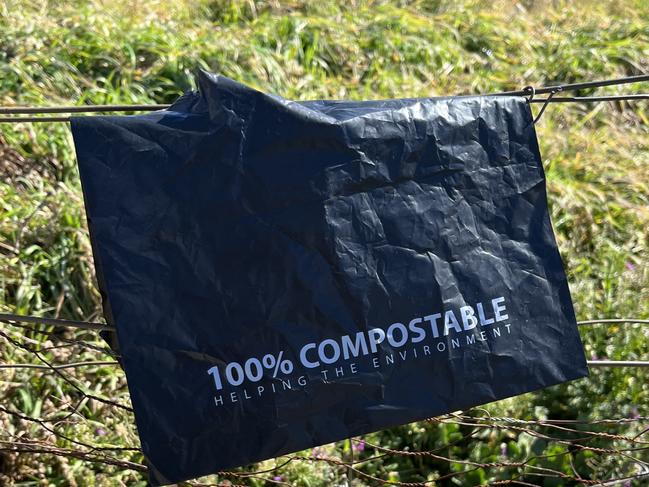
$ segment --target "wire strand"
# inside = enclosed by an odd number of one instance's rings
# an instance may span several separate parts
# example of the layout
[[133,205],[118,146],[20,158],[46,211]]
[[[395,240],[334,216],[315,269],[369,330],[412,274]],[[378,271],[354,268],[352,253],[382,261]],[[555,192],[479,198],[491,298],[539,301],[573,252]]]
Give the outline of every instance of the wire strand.
[[168,104],[137,104],[135,105],[86,105],[70,106],[48,107],[30,107],[26,106],[6,107],[0,107],[0,114],[40,114],[63,113],[103,112],[138,111],[149,111],[162,110],[172,106]]
[[545,100],[545,101],[536,117],[534,118],[533,123],[534,124],[538,123],[538,122],[542,116],[546,109],[548,105],[552,100],[557,93],[562,90],[559,87],[558,89],[551,92]]
[[0,123],[22,123],[45,122],[70,122],[71,117],[67,116],[53,116],[55,117],[48,116],[40,117],[18,116],[13,117],[0,117]]
[[[83,367],[92,366],[117,366],[121,364],[116,361],[89,361],[85,362],[76,362],[49,366],[36,364],[22,363],[8,364],[0,363],[0,369],[28,369],[51,370],[58,370]],[[602,360],[588,360],[586,365],[593,367],[649,367],[649,361],[624,361]]]
[[625,101],[632,101],[649,100],[649,94],[640,93],[640,94],[613,95],[607,96],[572,97],[559,97],[555,96],[550,99],[550,97],[546,98],[541,98],[530,100],[531,103],[567,103],[590,102],[602,102]]
[[[530,103],[538,104],[542,103],[546,105],[556,103],[592,103],[605,102],[636,101],[649,100],[649,94],[631,94],[627,95],[598,96],[586,97],[558,97],[536,98],[529,100]],[[46,122],[70,122],[71,116],[0,116],[0,123],[23,123]],[[136,111],[130,108],[122,110],[103,110],[103,106],[97,106],[93,107],[81,107],[84,109],[74,111],[78,113],[134,111]],[[163,105],[154,105],[156,108],[149,110],[142,109],[138,111],[151,111],[164,109],[170,107]],[[33,111],[29,113],[71,113],[63,111],[49,111],[43,112]],[[45,110],[54,110],[56,107],[45,107]],[[2,112],[0,107],[0,114]]]
[[[37,317],[37,316],[0,313],[0,322],[9,322],[26,323],[45,324],[54,326],[73,327],[92,330],[103,331],[108,331],[116,329],[109,324],[71,320],[56,318]],[[649,324],[649,319],[637,318],[606,318],[602,319],[594,319],[577,321],[578,326],[584,326],[596,324],[621,324],[625,323],[636,324]]]
[[588,366],[601,367],[640,367],[642,368],[649,367],[649,361],[625,361],[603,360],[598,360],[594,361],[587,361]]
[[115,361],[86,361],[84,362],[75,362],[64,364],[48,366],[44,365],[26,363],[6,364],[0,363],[0,369],[30,369],[53,370],[58,370],[91,366],[108,366],[119,365],[119,362]]
[[54,318],[37,317],[35,316],[0,313],[0,322],[12,322],[42,324],[57,326],[70,327],[83,329],[101,331],[108,331],[115,329],[111,326],[106,324],[100,323]]
[[[583,89],[596,88],[609,86],[636,83],[649,81],[649,74],[644,74],[640,75],[619,78],[615,78],[606,80],[601,80],[586,82],[563,84],[538,88],[535,89],[535,95],[544,94],[548,94],[554,91],[577,91]],[[488,95],[499,95],[524,96],[529,95],[529,90],[522,89],[524,90],[508,91],[490,94]]]
[[580,326],[584,325],[601,324],[617,324],[628,323],[649,324],[649,319],[622,318],[614,318],[610,319],[597,319],[577,321]]
[[[26,115],[68,113],[90,113],[123,112],[154,111],[167,109],[172,105],[164,104],[136,104],[134,105],[93,105],[50,107],[0,107],[0,115]],[[537,88],[529,86],[522,90],[500,92],[487,94],[483,96],[528,96],[532,88],[535,95],[546,94],[584,89],[649,81],[649,74],[642,75],[596,81],[566,84]],[[649,94],[630,94],[626,95],[597,96],[585,97],[560,97],[534,98],[530,99],[530,103],[566,103],[620,101],[636,101],[649,99]],[[64,122],[70,122],[70,116],[48,117],[22,117],[12,116],[8,117],[0,117],[0,123]]]

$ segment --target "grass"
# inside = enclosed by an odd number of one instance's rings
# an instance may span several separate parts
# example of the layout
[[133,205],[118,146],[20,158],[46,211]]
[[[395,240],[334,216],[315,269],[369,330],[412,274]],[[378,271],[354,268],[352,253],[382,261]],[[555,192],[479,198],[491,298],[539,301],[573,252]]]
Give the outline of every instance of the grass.
[[[32,1],[3,0],[0,4],[0,105],[36,105],[170,102],[193,85],[193,72],[201,67],[291,99],[420,97],[497,91],[525,86],[616,77],[649,72],[649,8],[643,0],[570,2],[445,0],[316,2],[238,1]],[[627,316],[649,319],[649,112],[647,102],[588,105],[552,105],[537,126],[547,174],[552,217],[579,319]],[[0,125],[0,311],[96,320],[101,314],[71,138],[66,124]],[[649,383],[647,372],[624,369],[596,369],[591,378],[490,406],[492,411],[519,417],[539,416],[625,417],[638,411],[648,417]],[[11,454],[0,456],[0,485],[145,485],[139,473],[55,457]],[[57,414],[66,401],[74,401],[78,394],[55,375],[20,369],[0,372],[0,405],[40,418]],[[61,424],[61,430],[76,440],[113,446],[138,445],[131,417],[88,400],[80,411],[87,420]],[[601,326],[581,330],[588,356],[615,359],[648,359],[649,327],[637,325]],[[423,448],[454,437],[458,431],[418,424],[392,430],[375,437],[382,444]],[[92,367],[71,373],[86,388],[120,401],[128,401],[123,374],[111,367]],[[294,485],[331,485],[341,479],[341,470],[318,462],[290,465],[281,474]],[[503,440],[514,457],[539,446],[523,436],[484,438],[457,452],[461,457],[490,458]],[[397,464],[370,461],[371,472],[384,478],[418,481],[436,473],[436,465]],[[0,412],[0,441],[14,435],[51,440],[41,427]],[[55,348],[45,353],[54,362],[103,358],[92,350]],[[28,362],[34,357],[4,342],[0,347],[0,362]],[[624,471],[625,466],[613,458],[588,468],[603,475]],[[637,86],[604,88],[600,93],[649,92],[648,82]],[[496,479],[485,472],[466,478],[467,486]],[[26,337],[41,342],[49,337],[35,333]],[[22,331],[3,327],[14,337]],[[141,461],[136,452],[122,456]],[[328,447],[344,453],[344,444]],[[59,446],[69,447],[72,443],[57,439]],[[51,336],[45,347],[59,343]]]

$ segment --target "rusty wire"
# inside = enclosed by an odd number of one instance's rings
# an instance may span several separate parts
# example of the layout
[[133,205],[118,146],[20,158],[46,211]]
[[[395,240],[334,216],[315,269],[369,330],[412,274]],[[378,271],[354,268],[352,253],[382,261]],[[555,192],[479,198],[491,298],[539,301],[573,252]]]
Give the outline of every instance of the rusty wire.
[[[0,313],[0,323],[5,323],[17,326],[21,323],[43,324],[59,327],[69,327],[90,330],[115,330],[111,325],[99,323],[20,315]],[[25,364],[0,364],[0,368],[29,368],[51,370],[98,365],[119,365],[117,361],[100,363],[92,362],[84,362],[54,366]],[[594,367],[624,367],[649,368],[649,360],[588,360],[587,365]],[[603,324],[649,324],[649,319],[633,318],[611,318],[607,319],[593,319],[576,322],[580,326]],[[118,357],[115,353],[107,349],[100,349],[99,351]],[[83,342],[79,342],[78,346],[84,346]],[[92,344],[86,346],[92,348]],[[22,326],[26,329],[30,328]]]
[[[315,450],[279,457],[272,468],[248,468],[218,472],[216,483],[187,482],[183,485],[195,487],[224,486],[247,486],[252,478],[273,485],[294,485],[277,476],[295,462],[325,463],[337,469],[349,479],[355,477],[372,485],[423,486],[454,480],[461,483],[466,475],[478,470],[493,474],[506,474],[508,478],[494,481],[489,485],[537,485],[547,479],[554,479],[562,484],[614,486],[629,482],[649,482],[649,417],[637,415],[621,418],[524,419],[492,416],[481,408],[452,413],[421,422],[432,425],[454,425],[462,430],[461,436],[434,449],[418,450],[406,444],[401,448],[377,444],[361,437],[350,441],[366,447],[363,453],[350,457]],[[6,323],[11,329],[0,329],[0,346],[11,347],[33,357],[34,361],[0,365],[0,374],[14,374],[23,369],[56,374],[72,393],[60,402],[56,413],[44,417],[31,415],[12,406],[0,405],[0,420],[29,423],[35,427],[16,434],[0,428],[0,461],[3,455],[44,455],[50,458],[68,458],[143,474],[149,472],[138,445],[122,447],[105,442],[89,443],[62,432],[64,427],[88,427],[88,403],[104,410],[116,410],[133,424],[132,412],[124,382],[115,390],[122,388],[121,401],[110,397],[74,376],[78,368],[94,375],[117,365],[118,354],[95,341],[95,332],[114,329],[107,324],[0,313],[0,322]],[[505,433],[513,439],[523,435],[557,446],[552,454],[536,455],[531,452],[523,459],[511,460],[503,456],[497,461],[483,462],[453,456],[452,447],[465,443],[484,433]],[[403,482],[368,472],[366,466],[375,461],[399,457],[410,457],[431,460],[447,467],[434,479],[421,482]],[[571,473],[540,465],[538,461],[563,457],[570,458],[586,451],[593,461],[614,458],[624,467],[618,476],[597,474],[595,463],[589,464],[590,472],[579,471],[573,466]],[[15,107],[0,111],[5,114],[80,113],[90,108],[95,112],[163,110],[167,105],[146,106],[54,107],[47,108]],[[534,103],[642,100],[649,99],[649,94],[595,97],[551,97],[529,100]],[[562,91],[649,80],[649,74],[626,79],[576,84],[562,87]],[[46,355],[71,349],[77,353],[94,354],[96,359],[83,359],[56,364]],[[632,318],[606,318],[579,322],[579,326],[630,323],[649,324],[649,320]],[[588,365],[603,367],[625,366],[646,367],[649,362],[597,360]],[[67,121],[70,117],[0,117],[0,121]],[[535,89],[536,94],[557,92],[557,87]],[[525,90],[503,94],[530,95]],[[46,344],[32,336],[46,338]]]
[[[432,486],[454,479],[459,482],[473,471],[482,470],[488,475],[506,475],[506,480],[497,480],[487,485],[538,485],[546,479],[555,479],[563,484],[597,486],[621,486],[624,482],[649,480],[649,417],[636,415],[631,417],[602,419],[552,419],[538,418],[526,419],[492,416],[481,407],[428,419],[422,423],[433,425],[455,425],[462,430],[462,436],[430,450],[418,450],[408,446],[398,448],[374,443],[366,438],[352,439],[355,445],[364,444],[365,450],[352,457],[318,450],[279,457],[271,468],[252,467],[218,472],[215,481],[204,483],[193,481],[182,484],[189,487],[248,486],[251,480],[263,480],[269,485],[296,485],[283,480],[281,473],[293,463],[300,462],[311,464],[325,463],[345,475],[370,485],[392,485],[406,487]],[[63,337],[65,346],[80,346],[87,352],[99,355],[95,363],[75,364],[96,369],[112,365],[101,358],[108,351],[97,345],[91,348],[82,347],[89,339],[87,330],[76,331],[80,339],[54,335],[45,330],[32,329],[35,338],[26,337],[22,325],[11,323],[15,330],[0,331],[0,346],[12,346],[33,356],[39,367],[58,374],[72,389],[74,399],[63,405],[57,413],[48,417],[34,417],[9,405],[0,407],[0,420],[9,418],[34,425],[36,432],[16,436],[0,430],[0,454],[41,455],[73,459],[142,474],[149,472],[138,445],[122,447],[100,442],[93,444],[72,437],[61,430],[62,426],[83,425],[88,419],[83,403],[96,402],[103,408],[115,409],[123,415],[132,416],[132,409],[118,401],[106,398],[98,391],[88,391],[66,372],[71,369],[52,364],[43,354],[53,346],[38,345],[37,335],[42,333],[50,341]],[[486,432],[505,434],[514,439],[523,435],[558,447],[551,454],[537,455],[530,451],[525,458],[516,460],[503,457],[496,461],[477,461],[453,456],[452,447],[466,443]],[[440,475],[430,481],[412,482],[395,480],[366,469],[373,462],[398,457],[417,457],[440,465]],[[566,472],[539,463],[552,458],[571,458],[586,451],[592,460],[615,457],[623,464],[623,476],[601,478],[594,473],[586,476],[583,471]],[[642,320],[624,319],[631,322]]]

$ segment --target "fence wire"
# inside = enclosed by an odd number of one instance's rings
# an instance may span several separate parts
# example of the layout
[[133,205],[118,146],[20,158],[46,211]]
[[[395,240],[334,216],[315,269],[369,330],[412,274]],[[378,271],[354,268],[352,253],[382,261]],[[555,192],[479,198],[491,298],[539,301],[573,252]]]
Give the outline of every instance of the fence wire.
[[[597,96],[555,96],[557,93],[579,91],[579,90],[631,84],[649,81],[649,73],[619,78],[573,83],[567,83],[537,88],[533,86],[528,86],[520,90],[492,93],[488,93],[483,96],[528,96],[529,103],[544,104],[535,119],[536,123],[549,103],[575,103],[626,102],[649,100],[649,93],[643,93]],[[70,122],[70,116],[52,116],[52,114],[95,113],[145,112],[168,109],[171,105],[165,104],[134,104],[130,105],[92,105],[35,107],[19,106],[0,106],[0,123],[32,123],[45,122],[49,123]],[[543,98],[535,98],[536,94],[540,95],[544,94],[549,96]]]
[[[406,426],[399,435],[371,434],[281,457],[252,466],[219,472],[205,479],[180,484],[187,486],[301,486],[305,483],[296,480],[296,466],[308,466],[310,471],[326,465],[333,486],[525,485],[573,485],[614,486],[649,485],[649,417],[633,412],[626,417],[596,419],[580,416],[578,411],[568,411],[564,418],[548,418],[532,413],[528,419],[491,415],[484,407],[447,414]],[[44,468],[56,468],[68,485],[75,486],[75,462],[82,462],[99,475],[119,477],[118,484],[139,482],[148,471],[138,440],[125,377],[119,366],[120,357],[100,340],[96,332],[109,329],[105,324],[0,314],[0,346],[8,363],[0,363],[0,486],[9,485],[16,477],[46,483]],[[649,80],[649,74],[632,77],[502,93],[529,96],[532,103],[613,102],[647,100],[648,94],[577,97],[552,96],[558,92],[615,85]],[[165,105],[147,106],[57,107],[0,107],[0,122],[67,121],[68,117],[15,117],[24,115],[94,112],[144,111],[164,109]],[[603,368],[619,366],[642,367],[649,361],[591,360],[588,365]],[[648,324],[649,320],[619,318],[579,322],[581,326],[632,323]],[[0,157],[0,164],[25,171],[25,161],[16,154],[14,158]],[[38,464],[29,460],[34,456],[44,457]],[[426,433],[420,436],[410,435],[415,429]],[[475,478],[488,478],[488,483],[475,482]],[[534,98],[535,94],[547,94],[547,98]],[[404,461],[409,469],[397,468]],[[595,373],[587,380],[597,381]],[[6,245],[7,253],[16,250]]]
[[[429,429],[435,445],[420,444],[407,438],[379,443],[379,435],[369,435],[264,462],[253,467],[218,472],[206,480],[181,483],[187,487],[271,485],[293,486],[288,473],[299,463],[312,469],[324,464],[337,476],[331,485],[350,486],[378,485],[415,486],[448,485],[477,485],[470,480],[479,472],[486,478],[497,479],[483,485],[545,485],[551,478],[555,485],[642,485],[649,482],[649,418],[634,413],[631,417],[593,420],[578,417],[558,419],[522,419],[492,416],[482,407],[428,419],[417,424],[420,428]],[[71,470],[70,462],[81,461],[108,475],[118,472],[140,478],[148,472],[138,442],[125,377],[118,366],[116,354],[102,344],[94,331],[74,329],[65,330],[46,325],[26,325],[6,320],[0,331],[0,345],[16,363],[0,365],[0,485],[14,474],[29,475],[28,456],[39,455]],[[405,481],[379,465],[398,464],[402,460],[409,461],[428,476],[425,480]],[[458,452],[458,448],[467,448],[476,441],[489,446],[493,453],[486,462]],[[509,445],[522,443],[527,437],[530,445],[544,445],[540,453],[532,446],[523,454],[511,454]],[[560,468],[566,458],[570,469]],[[408,480],[408,471],[400,474]],[[629,322],[646,320],[615,320]]]

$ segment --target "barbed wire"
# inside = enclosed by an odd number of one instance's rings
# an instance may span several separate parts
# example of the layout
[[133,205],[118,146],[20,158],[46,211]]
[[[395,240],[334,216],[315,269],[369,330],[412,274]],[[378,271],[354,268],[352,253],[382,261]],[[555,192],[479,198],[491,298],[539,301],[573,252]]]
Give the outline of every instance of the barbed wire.
[[[80,321],[11,314],[0,313],[0,322],[23,328],[32,331],[37,330],[18,324],[22,322],[36,324],[41,323],[47,325],[78,328],[85,330],[115,330],[112,326],[106,324]],[[0,364],[0,368],[27,368],[49,370],[53,371],[68,368],[105,365],[119,366],[119,361],[87,361],[53,366],[33,364]],[[597,367],[626,367],[649,368],[649,360],[587,360],[588,366]],[[635,318],[606,318],[579,321],[576,323],[580,326],[599,324],[649,324],[649,319]],[[93,349],[119,359],[119,354],[105,348],[101,348],[79,341],[69,341],[62,336],[62,340],[67,341],[66,346],[76,346]],[[48,332],[38,331],[47,335]]]
[[[23,315],[7,313],[0,313],[0,322],[15,324],[20,323],[47,324],[47,325],[78,328],[92,330],[115,330],[113,326],[105,323],[91,322],[55,318],[41,317],[29,315]],[[649,319],[629,317],[631,318],[607,318],[593,319],[577,321],[578,326],[583,326],[597,324],[622,324],[626,323],[639,324],[649,324]]]
[[[491,93],[484,94],[483,96],[529,96],[528,101],[532,103],[542,103],[543,107],[536,119],[540,118],[547,105],[551,103],[593,103],[606,102],[637,101],[649,99],[649,94],[645,93],[616,95],[560,97],[554,96],[557,92],[576,91],[618,85],[623,85],[649,81],[649,74],[602,80],[563,84],[537,88],[528,86],[520,90]],[[0,107],[0,115],[11,115],[9,116],[0,116],[0,123],[70,122],[70,116],[20,116],[24,115],[62,114],[81,113],[93,113],[148,112],[168,109],[171,105],[167,104],[134,104],[130,105],[89,105],[33,107],[23,106],[8,106]],[[535,98],[535,95],[548,94],[547,98]]]
[[[483,407],[432,418],[418,423],[434,429],[452,427],[457,433],[431,448],[418,448],[406,438],[380,445],[378,436],[370,435],[349,440],[349,455],[335,445],[281,457],[255,466],[219,472],[206,482],[194,481],[179,484],[194,487],[248,487],[252,481],[273,485],[294,486],[288,479],[293,464],[323,464],[332,468],[351,485],[429,486],[454,481],[463,483],[471,475],[481,471],[489,481],[485,485],[514,485],[535,486],[550,478],[567,485],[619,486],[626,482],[649,482],[649,417],[633,414],[629,417],[605,418],[517,418],[493,416]],[[86,462],[96,470],[116,468],[142,477],[149,471],[131,428],[134,422],[125,379],[118,365],[119,354],[100,343],[96,332],[115,330],[112,326],[102,323],[0,313],[0,321],[9,327],[0,330],[0,345],[14,363],[0,364],[0,475],[0,485],[8,468],[17,464],[16,455],[36,455]],[[12,115],[49,113],[128,112],[166,109],[169,105],[105,105],[76,107],[0,107],[0,114]],[[77,432],[92,429],[98,415],[109,418],[129,430],[122,439],[126,446],[112,445],[108,439],[91,441]],[[546,94],[649,80],[649,75],[534,89],[534,94]],[[412,459],[426,463],[426,479],[413,481],[413,472],[402,472],[404,479],[394,479],[383,466],[400,459]],[[647,100],[648,94],[590,97],[563,97],[531,98],[530,103],[562,103]],[[37,398],[41,403],[50,402],[45,416],[41,407],[29,407],[16,398],[42,383],[50,384],[54,391],[50,396]],[[553,447],[538,453],[531,447],[517,454],[498,448],[498,442],[520,441],[528,438]],[[469,450],[460,458],[454,450],[472,442],[487,442],[492,453],[484,460],[473,458]],[[580,321],[579,326],[622,324],[649,324],[649,318],[603,318]],[[590,360],[588,364],[595,367],[648,367],[649,361]],[[13,117],[0,117],[0,121],[68,121],[69,117]],[[529,96],[529,89],[499,94]],[[112,376],[107,391],[102,377]],[[556,466],[561,459],[567,459],[569,467]],[[57,375],[57,383],[46,372]],[[29,378],[46,377],[46,382]],[[28,423],[30,428],[14,427]]]
[[[0,114],[3,109],[16,110],[12,113],[22,113],[22,110],[31,110],[23,113],[94,113],[144,112],[168,109],[172,105],[149,105],[144,108],[140,105],[125,106],[96,105],[84,107],[15,107],[0,107]],[[536,118],[540,118],[547,104],[562,103],[592,103],[628,101],[633,102],[644,100],[649,100],[649,94],[640,93],[635,94],[581,97],[562,97],[550,96],[546,98],[535,98],[527,101],[534,104],[544,104],[542,110]],[[40,122],[57,123],[67,123],[71,121],[71,116],[0,116],[0,123],[36,123]]]
[[[442,485],[455,479],[462,479],[479,471],[492,480],[483,485],[515,485],[536,486],[549,478],[567,484],[595,486],[621,485],[625,482],[649,479],[649,417],[637,415],[620,418],[578,418],[570,419],[493,417],[484,407],[430,418],[422,422],[433,428],[454,427],[460,432],[459,437],[452,437],[431,449],[417,449],[410,445],[399,446],[378,444],[372,435],[348,441],[356,456],[351,458],[334,445],[280,457],[257,466],[219,472],[209,482],[193,481],[178,484],[190,487],[248,487],[252,481],[265,482],[269,485],[298,486],[289,480],[291,465],[297,463],[324,464],[348,479],[348,485],[391,485],[403,487]],[[50,342],[64,338],[64,344],[76,346],[96,336],[84,329],[76,331],[82,339],[65,337],[34,328],[35,337],[41,334],[48,339],[47,345],[24,335],[24,325],[9,323],[13,330],[0,331],[1,342],[35,358],[35,364],[14,364],[14,374],[26,365],[33,365],[58,373],[69,388],[67,401],[59,405],[56,412],[46,417],[33,416],[8,404],[0,406],[0,421],[32,424],[37,430],[21,428],[19,434],[13,434],[6,428],[0,428],[0,455],[44,455],[92,464],[99,468],[115,468],[138,475],[146,475],[148,471],[140,447],[135,445],[118,446],[108,443],[86,441],[68,433],[86,427],[91,420],[87,401],[98,403],[104,410],[103,415],[112,414],[124,421],[133,422],[132,409],[118,401],[103,397],[100,390],[88,391],[78,385],[78,379],[67,375],[79,368],[85,369],[88,377],[106,367],[114,367],[118,362],[83,360],[62,366],[51,363],[43,354],[61,350]],[[535,454],[532,448],[523,455],[510,455],[504,451],[483,460],[464,456],[460,458],[453,455],[453,450],[474,441],[484,441],[485,435],[498,441],[515,441],[524,437],[554,445],[550,453]],[[410,458],[432,463],[425,469],[435,473],[427,480],[394,479],[378,465],[397,461]],[[94,344],[91,348],[83,348],[85,354],[102,354],[106,352],[101,346]],[[615,471],[602,472],[598,462],[608,465],[613,458],[617,465]],[[569,458],[570,469],[556,467],[560,460]],[[647,320],[625,318],[614,322],[642,322]],[[580,458],[580,468],[574,467],[575,458]],[[584,467],[582,458],[589,458],[591,462]],[[587,320],[599,323],[603,320]]]

